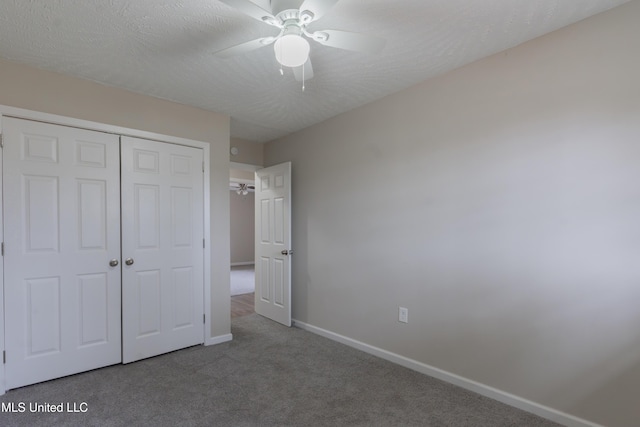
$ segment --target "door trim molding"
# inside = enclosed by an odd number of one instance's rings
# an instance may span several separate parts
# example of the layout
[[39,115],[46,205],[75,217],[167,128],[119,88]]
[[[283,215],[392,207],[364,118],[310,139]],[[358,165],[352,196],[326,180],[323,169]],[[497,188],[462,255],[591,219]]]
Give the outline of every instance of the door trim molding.
[[[202,149],[204,160],[203,186],[204,194],[204,234],[206,241],[204,252],[204,312],[207,319],[212,319],[211,306],[211,269],[212,265],[211,254],[212,243],[211,245],[210,178],[211,173],[210,164],[210,153],[211,147],[209,143],[205,142],[140,130],[86,120],[18,108],[0,104],[0,133],[2,133],[2,116],[11,117],[96,131],[124,136],[128,136],[156,141],[193,147]],[[4,311],[3,292],[0,292],[0,352],[5,351],[4,322]],[[204,326],[203,344],[208,345],[228,340],[217,341],[222,337],[211,337],[212,332],[211,321],[207,321]],[[0,396],[6,392],[5,372],[5,365],[0,362]],[[0,289],[4,292],[4,285],[3,262],[0,262]],[[0,149],[0,196],[2,196],[2,153]],[[3,206],[0,210],[0,237],[2,238],[3,227],[1,225]]]

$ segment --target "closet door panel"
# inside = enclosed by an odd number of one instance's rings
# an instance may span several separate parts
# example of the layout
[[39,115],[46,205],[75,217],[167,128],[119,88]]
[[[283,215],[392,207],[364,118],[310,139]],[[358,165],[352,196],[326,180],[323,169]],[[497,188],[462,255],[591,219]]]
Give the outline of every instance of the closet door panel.
[[4,145],[3,161],[4,175],[5,286],[6,364],[7,389],[18,387],[121,362],[121,332],[120,309],[121,290],[120,265],[110,266],[110,260],[120,259],[120,216],[119,137],[109,134],[7,117],[3,119]]
[[203,153],[201,149],[122,136],[122,250],[125,261],[123,272],[123,362],[126,363],[163,353],[202,343],[204,339],[204,255],[203,242],[204,234]]

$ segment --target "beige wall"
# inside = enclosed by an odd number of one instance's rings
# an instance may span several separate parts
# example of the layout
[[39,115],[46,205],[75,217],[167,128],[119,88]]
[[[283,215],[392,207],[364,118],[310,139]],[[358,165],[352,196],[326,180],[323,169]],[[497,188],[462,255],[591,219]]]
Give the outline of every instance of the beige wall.
[[211,240],[212,270],[211,275],[212,315],[211,324],[213,337],[230,334],[229,289],[229,204],[228,192],[229,172],[229,117],[208,111],[100,85],[95,83],[0,60],[0,104],[151,132],[207,142],[211,145],[210,156],[211,178]]
[[230,146],[238,149],[238,153],[235,155],[230,154],[230,162],[239,163],[261,166],[263,165],[263,153],[264,145],[259,143],[252,142],[237,138],[231,138]]
[[[640,419],[640,222],[640,2],[634,2],[419,85],[265,146],[265,165],[293,161],[293,317],[314,326],[378,347],[571,415],[609,426],[633,426]],[[398,323],[398,305],[409,308],[409,324]]]
[[254,218],[255,214],[254,192],[245,196],[239,195],[234,191],[230,191],[230,210],[231,214],[230,218],[231,230],[231,265],[239,263],[254,263],[255,243],[254,245],[255,222]]

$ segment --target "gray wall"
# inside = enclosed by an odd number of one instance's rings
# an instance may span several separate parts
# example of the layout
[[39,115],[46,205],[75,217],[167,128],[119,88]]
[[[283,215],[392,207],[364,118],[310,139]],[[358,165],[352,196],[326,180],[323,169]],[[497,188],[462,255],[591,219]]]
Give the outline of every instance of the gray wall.
[[[393,352],[569,414],[609,426],[637,426],[640,413],[640,206],[640,2],[634,2],[390,96],[265,146],[265,166],[290,160],[293,165],[293,317],[305,323]],[[398,323],[398,305],[409,307],[409,324]]]
[[211,261],[211,325],[213,338],[230,334],[229,245],[229,117],[224,115],[118,89],[105,86],[88,81],[0,60],[0,104],[15,107],[91,121],[206,142],[210,144],[210,163]]
[[255,219],[255,210],[254,193],[250,192],[247,196],[239,195],[234,191],[230,191],[230,210],[231,214],[230,218],[231,230],[231,265],[238,264],[254,263],[254,257],[255,245],[254,241]]

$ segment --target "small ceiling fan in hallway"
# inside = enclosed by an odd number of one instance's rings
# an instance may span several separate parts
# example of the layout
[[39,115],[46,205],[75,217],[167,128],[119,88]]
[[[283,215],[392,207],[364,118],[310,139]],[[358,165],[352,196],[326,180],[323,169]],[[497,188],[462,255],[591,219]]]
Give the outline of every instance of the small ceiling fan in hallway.
[[259,38],[230,47],[215,53],[218,57],[224,58],[247,53],[265,46],[273,44],[276,60],[283,66],[292,68],[296,79],[302,81],[313,78],[313,70],[309,56],[311,48],[308,40],[312,40],[325,46],[366,53],[376,53],[384,47],[385,41],[379,37],[338,30],[329,30],[308,31],[307,26],[321,18],[339,0],[270,0],[270,10],[266,10],[249,0],[220,0],[220,1],[257,20],[280,29],[279,35]]
[[255,186],[254,184],[250,184],[234,182],[230,182],[230,190],[234,190],[238,195],[242,195],[246,196],[250,192],[254,192],[255,190]]

